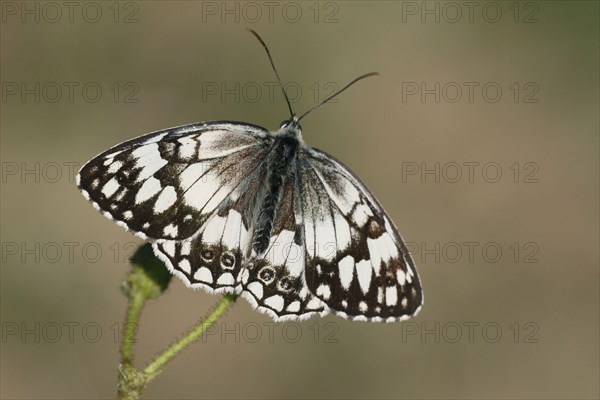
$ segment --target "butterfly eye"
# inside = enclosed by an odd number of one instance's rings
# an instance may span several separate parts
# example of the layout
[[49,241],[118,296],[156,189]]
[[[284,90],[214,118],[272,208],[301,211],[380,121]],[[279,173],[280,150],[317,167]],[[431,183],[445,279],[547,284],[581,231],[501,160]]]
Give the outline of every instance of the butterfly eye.
[[288,126],[289,125],[289,121],[287,120],[283,120],[285,121],[282,121],[280,125],[280,129],[282,129]]

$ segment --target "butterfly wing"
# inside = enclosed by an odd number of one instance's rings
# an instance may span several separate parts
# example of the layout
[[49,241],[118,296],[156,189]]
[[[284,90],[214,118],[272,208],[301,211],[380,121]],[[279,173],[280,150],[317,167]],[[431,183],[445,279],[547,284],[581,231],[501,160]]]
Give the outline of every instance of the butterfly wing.
[[405,319],[418,313],[423,302],[423,295],[417,271],[404,243],[396,228],[381,206],[364,185],[340,162],[328,154],[312,148],[306,148],[298,162],[298,171],[304,226],[306,253],[306,280],[309,290],[339,315],[357,320],[386,321],[390,322]]
[[241,289],[240,283],[241,273],[247,266],[247,258],[251,248],[254,216],[258,211],[259,205],[257,199],[261,198],[264,187],[266,168],[257,167],[255,171],[247,176],[247,181],[232,193],[221,205],[218,209],[193,236],[182,240],[161,240],[153,243],[154,252],[167,266],[173,273],[184,281],[191,288],[201,288],[211,293],[234,292],[238,293]]
[[100,154],[83,166],[77,176],[77,183],[84,196],[103,214],[144,239],[155,240],[165,239],[182,240],[196,234],[214,212],[235,191],[242,192],[250,177],[260,169],[271,138],[265,129],[257,126],[234,122],[218,121],[190,125],[159,131],[124,142]]
[[78,186],[86,198],[106,216],[137,235],[152,242],[155,254],[164,261],[168,268],[189,286],[202,288],[210,292],[234,292],[248,240],[257,194],[265,172],[264,157],[271,139],[266,129],[257,126],[234,122],[218,121],[190,125],[159,131],[124,142],[102,153],[83,166],[77,177]]

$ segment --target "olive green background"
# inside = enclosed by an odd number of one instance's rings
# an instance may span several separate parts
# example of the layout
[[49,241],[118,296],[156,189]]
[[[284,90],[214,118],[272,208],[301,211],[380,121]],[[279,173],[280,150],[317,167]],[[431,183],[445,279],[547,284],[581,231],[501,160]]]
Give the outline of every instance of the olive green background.
[[[270,317],[254,312],[243,299],[221,320],[218,331],[179,355],[145,391],[147,398],[599,398],[599,241],[598,2],[479,2],[471,21],[464,3],[426,2],[275,2],[271,20],[266,3],[145,1],[132,3],[95,2],[78,5],[71,21],[64,5],[60,17],[43,3],[27,2],[41,17],[11,13],[25,3],[2,2],[1,53],[2,262],[1,269],[1,398],[14,399],[80,399],[113,398],[116,392],[118,349],[113,330],[121,324],[126,303],[118,288],[128,268],[127,257],[140,241],[96,212],[77,191],[69,170],[119,142],[161,128],[214,119],[244,120],[275,130],[288,113],[278,88],[268,95],[273,76],[262,47],[244,28],[254,27],[269,45],[283,80],[303,91],[293,96],[295,112],[302,112],[331,90],[366,72],[379,71],[381,76],[363,81],[302,121],[306,143],[329,152],[347,164],[374,192],[413,249],[425,292],[425,306],[417,318],[398,324],[354,323],[332,316],[291,324],[270,325]],[[202,316],[219,298],[187,289],[175,279],[163,297],[148,304],[142,315],[135,363],[140,366]],[[408,95],[405,90],[423,84],[433,91],[440,84],[438,103],[433,95]],[[39,103],[31,93],[21,98],[20,84],[33,89],[39,81]],[[407,167],[434,170],[438,164],[440,173],[407,175]],[[222,84],[239,95],[206,91]],[[439,23],[431,14],[420,15],[423,7],[440,10]],[[58,84],[64,91],[59,99],[52,90]],[[492,102],[497,86],[503,91],[497,102]],[[68,98],[67,84],[74,86],[73,99]],[[94,103],[95,86],[103,91]],[[457,86],[464,91],[454,103]],[[96,7],[103,12],[94,24]],[[497,166],[503,175],[494,183]],[[470,102],[468,84],[475,88]],[[475,166],[470,181],[468,165]],[[456,165],[463,175],[456,179]]]

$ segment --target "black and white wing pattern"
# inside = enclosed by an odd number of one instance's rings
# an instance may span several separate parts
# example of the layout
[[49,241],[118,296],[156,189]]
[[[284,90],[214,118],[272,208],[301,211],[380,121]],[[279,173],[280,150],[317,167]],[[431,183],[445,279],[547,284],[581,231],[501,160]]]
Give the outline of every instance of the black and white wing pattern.
[[178,127],[155,132],[122,143],[97,156],[82,167],[77,177],[77,183],[84,196],[103,214],[144,239],[155,240],[182,240],[198,233],[208,220],[231,196],[246,190],[252,177],[260,172],[271,138],[268,131],[258,126],[226,121],[217,121]]
[[255,225],[266,196],[271,135],[263,128],[232,122],[208,122],[155,132],[123,143],[97,156],[83,167],[78,176],[78,184],[85,197],[106,216],[137,235],[152,242],[154,252],[188,287],[203,289],[210,293],[240,293],[256,308],[278,321],[306,318],[315,314],[325,315],[329,310],[324,303],[310,292],[305,284],[303,232],[295,177],[286,180],[281,200],[277,205],[268,247],[259,254],[253,251]]
[[77,178],[79,188],[87,199],[106,216],[137,235],[153,243],[154,252],[172,272],[193,288],[202,288],[210,292],[235,292],[249,244],[251,225],[258,191],[266,170],[264,162],[271,138],[267,130],[253,125],[224,121],[218,121],[173,128],[153,133],[120,144],[94,158],[81,169]]
[[[197,234],[183,241],[171,240],[153,242],[154,251],[178,277],[191,287],[217,293],[228,292],[241,294],[253,307],[279,321],[304,319],[316,314],[325,315],[328,311],[327,306],[309,291],[305,283],[304,273],[305,261],[301,219],[297,221],[299,203],[295,189],[295,179],[288,180],[284,188],[282,198],[276,211],[268,247],[258,255],[253,249],[255,221],[252,216],[258,217],[260,207],[252,204],[260,202],[266,169],[259,169],[239,196],[233,196],[221,211],[210,217]],[[253,214],[245,211],[254,209]]]
[[325,315],[329,312],[328,307],[306,286],[305,272],[306,258],[301,205],[296,177],[292,175],[287,178],[283,189],[280,202],[276,210],[272,228],[267,248],[258,255],[254,250],[249,258],[248,268],[243,273],[241,280],[244,290],[241,294],[260,311],[268,314],[277,321],[304,319],[316,314]]
[[356,320],[384,321],[389,322],[406,319],[417,314],[423,304],[423,296],[418,275],[411,257],[396,228],[380,205],[363,184],[338,160],[316,149],[306,148],[298,162],[299,180],[303,214],[306,255],[306,282],[309,290],[317,296],[338,315]]
[[329,155],[303,145],[298,119],[293,119],[273,133],[252,124],[223,121],[200,123],[159,131],[122,143],[99,155],[83,166],[77,177],[77,183],[84,196],[107,217],[151,243],[155,253],[186,285],[211,292],[240,294],[256,308],[278,321],[301,319],[334,311],[338,315],[356,320],[393,322],[419,313],[423,300],[419,278],[412,260],[397,230],[383,209],[362,183],[342,164]]

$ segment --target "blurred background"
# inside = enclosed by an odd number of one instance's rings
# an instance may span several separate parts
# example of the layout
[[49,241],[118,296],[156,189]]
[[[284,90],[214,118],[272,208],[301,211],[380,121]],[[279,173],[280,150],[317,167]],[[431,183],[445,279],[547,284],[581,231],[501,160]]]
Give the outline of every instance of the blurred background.
[[[1,219],[1,398],[14,399],[81,399],[114,398],[116,391],[119,337],[127,301],[118,288],[128,269],[128,258],[141,241],[97,213],[78,192],[73,176],[85,161],[119,142],[155,130],[205,120],[225,119],[245,121],[274,129],[289,115],[262,47],[244,28],[253,27],[267,42],[298,114],[362,73],[378,70],[382,76],[365,80],[303,120],[304,141],[341,159],[366,183],[382,203],[409,244],[423,283],[426,301],[419,317],[397,324],[353,323],[334,316],[276,325],[241,299],[207,336],[177,357],[143,394],[151,398],[599,398],[599,197],[598,3],[585,1],[491,2],[334,1],[328,2],[23,2],[3,1],[1,35]],[[140,323],[135,362],[141,367],[217,303],[219,297],[186,289],[179,280],[173,280],[165,295],[146,304]]]

